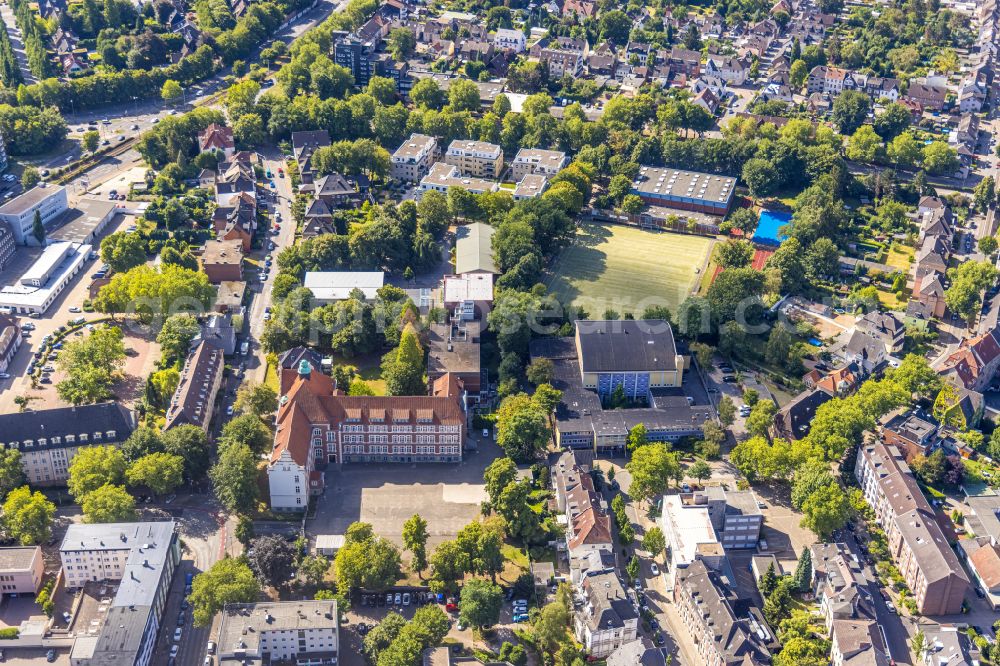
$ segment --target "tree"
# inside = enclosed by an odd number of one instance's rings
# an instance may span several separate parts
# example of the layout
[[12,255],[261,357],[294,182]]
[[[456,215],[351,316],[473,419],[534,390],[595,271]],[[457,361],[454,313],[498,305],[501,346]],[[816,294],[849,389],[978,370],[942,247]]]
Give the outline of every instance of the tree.
[[736,409],[734,402],[728,395],[723,395],[718,404],[718,412],[720,421],[724,427],[728,427],[732,425],[735,419]]
[[911,640],[911,647],[913,652],[917,657],[918,662],[924,660],[924,654],[927,650],[927,643],[925,635],[922,630],[918,630]]
[[20,450],[11,448],[4,448],[0,450],[0,498],[5,498],[10,491],[24,484],[25,480],[23,472]]
[[765,436],[773,423],[777,408],[773,401],[769,400],[764,400],[759,402],[752,408],[750,416],[746,420],[746,429],[751,435],[758,436]]
[[984,236],[978,240],[978,248],[984,255],[989,256],[994,255],[1000,247],[995,237],[991,236]]
[[867,163],[873,163],[877,161],[880,156],[882,147],[882,140],[871,125],[862,125],[851,135],[847,142],[845,153],[848,158],[852,160]]
[[480,106],[480,97],[479,90],[475,83],[467,79],[460,79],[453,80],[448,89],[448,98],[451,109],[456,112],[466,111],[471,112],[478,111]]
[[161,96],[164,101],[169,102],[173,102],[182,97],[183,91],[179,83],[171,79],[167,79],[164,83],[161,89]]
[[[155,340],[160,346],[165,363],[170,364],[185,357],[195,336],[201,331],[197,318],[190,314],[183,313],[172,315],[166,319]],[[102,244],[102,259],[103,257],[103,242]]]
[[790,84],[794,90],[800,90],[805,83],[808,76],[808,67],[805,62],[800,59],[791,63],[789,74]]
[[793,579],[795,587],[799,593],[804,593],[809,591],[812,578],[812,572],[811,553],[809,549],[804,549],[802,554],[799,559]]
[[460,618],[468,625],[480,629],[494,625],[499,621],[500,612],[504,599],[502,590],[496,585],[482,579],[474,579],[469,581],[463,586],[460,597]]
[[915,136],[911,131],[905,131],[892,139],[887,146],[887,156],[889,161],[898,168],[913,168],[922,159],[923,151],[922,152],[923,145]]
[[601,39],[610,41],[618,45],[623,45],[628,41],[632,26],[632,21],[623,11],[616,9],[615,10],[607,11],[602,14],[599,23],[599,28]]
[[134,461],[128,466],[125,476],[129,486],[145,486],[157,495],[167,494],[182,484],[184,461],[180,456],[166,453],[151,453]]
[[656,442],[639,448],[633,452],[632,459],[625,465],[632,477],[630,492],[631,496],[640,501],[650,499],[666,491],[670,479],[675,478],[680,472],[679,457],[677,453],[672,453],[664,443]]
[[509,458],[520,461],[533,460],[547,445],[551,438],[548,415],[525,394],[521,393],[505,398],[501,403],[497,412],[496,427],[496,441]]
[[344,595],[357,588],[376,590],[383,589],[395,583],[401,575],[401,565],[400,554],[396,547],[390,542],[373,534],[370,525],[363,523],[352,523],[345,534],[345,544],[337,553],[334,563],[334,567],[339,591]]
[[238,541],[243,545],[245,549],[248,548],[251,541],[255,536],[255,532],[252,518],[244,515],[238,517],[237,525],[234,533]]
[[526,369],[526,376],[529,382],[537,386],[541,384],[550,384],[553,376],[554,368],[553,362],[549,358],[539,357],[532,360]]
[[724,268],[738,268],[748,265],[753,257],[754,253],[754,249],[750,242],[745,240],[729,239],[723,243],[716,245],[716,253],[715,258],[717,263]]
[[86,494],[81,503],[81,508],[84,515],[84,522],[91,523],[129,522],[136,520],[135,499],[126,491],[125,486],[106,484]]
[[712,471],[708,463],[702,460],[699,460],[690,466],[687,471],[687,476],[703,481],[704,481],[711,477]]
[[238,391],[234,405],[236,411],[251,414],[261,419],[270,419],[278,409],[278,397],[276,391],[270,386],[253,382],[244,382]]
[[398,63],[407,60],[413,53],[416,46],[416,37],[411,29],[404,27],[392,29],[389,35],[388,44],[388,48],[393,57]]
[[804,515],[801,525],[815,532],[820,539],[826,540],[837,530],[843,527],[849,518],[851,510],[847,494],[836,483],[822,487],[811,494],[802,504],[802,511]]
[[534,636],[540,648],[547,654],[553,654],[564,641],[567,635],[567,631],[571,618],[570,610],[564,604],[557,600],[545,605],[540,612],[534,624]]
[[903,133],[909,126],[911,122],[911,115],[909,109],[899,102],[894,102],[885,106],[882,113],[877,115],[874,122],[874,130],[887,142],[892,140]]
[[746,184],[751,194],[755,198],[765,197],[774,192],[779,181],[779,176],[775,167],[770,161],[762,158],[751,158],[745,162],[741,173],[742,179]]
[[259,580],[272,587],[279,587],[288,581],[294,570],[294,565],[297,553],[294,545],[278,534],[256,537],[251,543],[251,548],[248,563],[251,569]]
[[244,413],[228,421],[223,427],[220,442],[220,448],[236,443],[243,444],[249,447],[251,451],[258,455],[269,452],[272,447],[272,436],[268,427],[255,415],[251,413]]
[[212,468],[209,473],[219,501],[230,511],[241,513],[249,513],[255,509],[258,496],[257,471],[257,457],[246,443],[228,442],[221,449],[218,462]]
[[467,552],[455,541],[445,541],[438,545],[430,559],[430,563],[433,574],[432,583],[432,588],[452,592],[457,589],[459,580],[471,569],[471,562]]
[[181,456],[185,462],[185,477],[189,482],[198,479],[204,475],[208,468],[209,462],[207,437],[204,431],[196,425],[182,425],[171,428],[162,435],[163,451]]
[[363,650],[371,663],[377,663],[380,654],[394,642],[407,624],[406,619],[397,612],[391,611],[385,615],[382,621],[375,625],[363,639]]
[[774,591],[777,586],[778,580],[773,562],[772,562],[758,580],[758,588],[763,598],[767,599]]
[[958,156],[956,150],[943,141],[935,141],[923,147],[923,169],[932,174],[950,174],[958,168],[959,164]]
[[852,90],[846,90],[836,96],[832,109],[832,119],[842,135],[851,135],[859,128],[866,118],[871,106],[871,100],[867,95],[861,92]]
[[973,199],[978,210],[984,212],[996,203],[996,183],[993,175],[986,175],[976,186],[973,193]]
[[227,557],[217,562],[207,571],[195,576],[192,582],[192,592],[188,598],[193,608],[193,617],[195,626],[202,627],[209,625],[216,614],[221,611],[226,604],[256,602],[261,592],[261,587],[253,572],[243,559],[233,559]]
[[79,504],[88,494],[106,485],[121,485],[125,479],[126,461],[124,455],[120,449],[111,445],[107,446],[93,446],[80,449],[73,458],[68,470],[68,479],[67,484],[70,492]]
[[630,452],[634,452],[649,443],[647,436],[648,430],[644,424],[640,423],[634,426],[629,430],[626,441],[626,449]]
[[404,522],[402,534],[404,546],[412,554],[411,568],[419,574],[427,567],[426,544],[428,536],[427,523],[419,514],[415,514]]
[[3,525],[6,535],[23,546],[34,545],[47,541],[51,535],[51,526],[55,515],[56,507],[39,491],[33,491],[26,485],[10,491],[3,505]]
[[485,489],[488,497],[491,504],[496,505],[499,501],[503,491],[509,484],[514,482],[517,478],[517,468],[515,463],[510,458],[502,457],[496,459],[488,466],[484,472]]
[[384,357],[382,363],[382,376],[385,381],[387,394],[393,396],[417,395],[426,394],[426,383],[424,379],[424,353],[419,343],[417,332],[413,325],[408,323],[401,334],[399,346]]
[[655,558],[663,552],[665,548],[665,538],[660,527],[655,526],[648,529],[645,534],[642,541],[642,547]]
[[298,574],[302,576],[309,584],[315,587],[319,587],[324,583],[326,575],[329,570],[331,565],[329,560],[325,557],[321,555],[311,555],[303,558],[298,567]]
[[430,78],[421,78],[412,87],[410,93],[410,97],[414,104],[419,108],[440,110],[445,102],[445,94],[440,88],[436,81]]
[[26,190],[28,190],[36,186],[41,179],[40,172],[35,166],[27,166],[22,173],[21,180],[22,187]]
[[89,130],[82,135],[81,142],[82,148],[87,151],[92,153],[95,152],[99,145],[100,139],[99,132],[95,130]]

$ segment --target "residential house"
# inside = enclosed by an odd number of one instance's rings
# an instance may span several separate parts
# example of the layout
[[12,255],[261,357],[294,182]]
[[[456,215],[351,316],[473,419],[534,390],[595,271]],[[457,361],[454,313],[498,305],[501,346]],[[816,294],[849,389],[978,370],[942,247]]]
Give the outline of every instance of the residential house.
[[282,379],[282,385],[289,387],[277,411],[275,440],[267,470],[270,489],[271,508],[276,511],[303,511],[307,507],[309,495],[321,492],[324,485],[322,470],[326,465],[347,462],[461,462],[467,420],[461,400],[461,382],[448,374],[436,381],[434,395],[397,397],[375,396],[347,396],[335,387],[332,378],[314,371],[310,363],[304,359],[296,370],[282,369],[283,376],[293,372],[295,377]]
[[983,595],[993,610],[1000,610],[1000,546],[989,536],[978,536],[971,539],[958,540],[957,551],[972,573],[973,583]]
[[901,352],[903,348],[905,329],[903,323],[894,313],[888,312],[884,313],[874,310],[865,314],[857,320],[855,325],[857,329],[884,343],[886,354],[896,354]]
[[937,369],[938,373],[956,386],[978,392],[984,391],[991,383],[1000,363],[1000,328],[995,328],[976,337],[963,339],[959,344],[959,348],[947,357]]
[[562,16],[575,16],[579,19],[589,19],[595,16],[597,5],[594,0],[565,0],[562,7]]
[[163,430],[168,430],[179,425],[194,425],[208,432],[214,410],[216,396],[223,381],[225,361],[223,351],[209,342],[201,341],[186,358],[179,382],[171,402],[166,411],[166,419]]
[[636,640],[638,632],[638,612],[627,595],[620,579],[614,571],[589,572],[583,579],[580,588],[585,601],[584,606],[575,613],[574,629],[577,638],[590,656],[596,658],[604,658],[624,645]]
[[892,412],[881,419],[879,429],[880,440],[888,446],[893,446],[905,454],[906,461],[911,461],[917,455],[929,455],[938,444],[938,425],[929,417],[915,411],[911,412],[902,408]]
[[[315,130],[313,131],[306,131],[292,132],[291,136],[294,156],[299,168],[301,183],[305,185],[313,183],[315,172],[311,163],[312,155],[317,148],[324,147],[331,145],[329,133],[325,130]],[[360,85],[367,85],[358,83],[357,77],[354,82]]]
[[775,416],[773,429],[776,436],[792,441],[803,438],[808,434],[809,428],[818,408],[832,399],[834,395],[818,388],[812,388],[800,393],[778,410]]
[[752,615],[740,619],[734,609],[737,600],[731,586],[724,583],[704,562],[695,561],[678,573],[672,596],[674,604],[683,626],[694,640],[701,663],[717,666],[733,666],[770,663],[770,654],[760,637],[770,635],[766,627]]
[[330,210],[356,207],[361,204],[363,197],[358,191],[353,180],[349,179],[337,172],[332,172],[315,180],[313,184],[313,191],[314,201],[319,201],[326,205]]
[[970,583],[935,519],[935,513],[925,498],[899,449],[880,442],[869,441],[862,445],[857,458],[855,472],[866,500],[874,511],[876,520],[886,533],[890,554],[913,594],[919,613],[926,615],[940,615],[958,613],[961,609]]
[[731,85],[742,86],[745,82],[749,72],[749,68],[745,60],[730,56],[709,55],[701,75],[709,81],[716,79]]
[[342,663],[337,600],[296,601],[259,602],[244,604],[226,604],[222,610],[222,620],[219,628],[217,653],[220,664],[240,663],[244,666],[265,666],[272,663],[283,662],[307,663],[311,666],[330,666]]
[[254,205],[256,204],[256,178],[253,166],[253,159],[248,152],[235,153],[228,161],[219,162],[215,184],[216,204],[220,207],[237,207],[237,200],[244,194],[248,196]]
[[664,653],[647,638],[639,638],[635,640],[624,644],[609,655],[605,662],[606,666],[666,666]]
[[243,255],[243,242],[239,240],[208,240],[205,245],[201,260],[201,267],[211,283],[218,284],[224,281],[241,281],[243,277],[242,267]]
[[510,50],[516,53],[522,53],[526,47],[526,39],[523,31],[521,30],[506,28],[498,28],[495,34],[493,43],[496,49],[501,50]]
[[549,182],[546,176],[538,174],[527,174],[519,180],[512,194],[515,201],[519,201],[536,198],[542,195],[549,187]]
[[23,337],[19,319],[15,316],[11,315],[0,314],[0,373],[6,373],[10,364],[21,345]]
[[548,67],[549,75],[551,79],[559,79],[565,76],[578,77],[582,75],[587,56],[587,48],[578,49],[550,48],[542,48],[537,56],[540,62]]
[[474,176],[463,176],[458,166],[444,162],[438,162],[433,164],[428,173],[420,180],[418,192],[422,193],[431,190],[447,193],[450,188],[457,187],[473,194],[482,194],[488,192],[495,192],[499,190],[499,186],[496,181]]
[[198,135],[198,147],[200,153],[215,151],[221,152],[227,158],[231,158],[235,151],[235,142],[232,128],[221,125],[217,123],[212,123],[205,128],[205,130]]
[[832,630],[835,621],[848,620],[874,623],[875,613],[863,565],[845,543],[819,543],[809,547],[812,564],[812,573],[811,588],[818,602],[828,631]]
[[86,583],[111,582],[116,584],[109,589],[113,599],[102,601],[104,622],[85,635],[75,637],[68,661],[75,666],[98,666],[112,664],[130,664],[134,666],[148,666],[153,660],[155,647],[160,634],[172,581],[181,559],[180,537],[177,524],[172,521],[134,523],[70,524],[59,549],[62,566],[61,575],[68,590],[80,590]]
[[570,162],[565,152],[550,150],[521,148],[516,155],[511,165],[512,180],[519,181],[526,175],[533,174],[538,174],[548,177],[554,176]]
[[664,569],[664,579],[668,592],[674,588],[679,572],[697,561],[702,561],[711,569],[718,570],[722,569],[726,560],[725,551],[717,536],[705,493],[697,495],[689,493],[682,495],[665,495],[662,500],[660,526],[665,538],[666,554]]
[[911,82],[904,97],[909,100],[920,104],[926,109],[931,109],[937,111],[943,109],[948,90],[944,86],[914,82]]
[[673,47],[670,52],[668,61],[671,71],[682,74],[688,77],[697,77],[701,71],[701,53],[677,47]]
[[444,157],[444,163],[456,167],[461,176],[483,179],[496,179],[500,177],[504,164],[503,150],[500,146],[486,142],[470,140],[463,140],[455,139],[449,146]]
[[481,340],[483,321],[456,318],[449,322],[431,324],[426,331],[428,355],[427,362],[427,372],[428,382],[431,388],[442,377],[449,374],[461,380],[468,399],[475,401],[481,389],[482,362],[481,357]]
[[0,429],[3,447],[20,451],[22,472],[31,486],[62,485],[68,478],[68,467],[80,449],[100,445],[121,446],[137,427],[137,421],[134,413],[117,402],[105,402],[96,404],[12,412],[0,415]]
[[23,547],[14,546],[0,547],[0,596],[9,597],[15,597],[36,594],[40,589],[44,573],[44,563],[41,547],[36,545]]
[[924,633],[926,647],[922,655],[918,655],[917,666],[978,666],[981,662],[981,655],[979,650],[968,635],[966,630],[953,625],[941,625],[929,622],[923,622],[918,625],[918,629]]
[[413,134],[392,155],[391,177],[395,179],[416,183],[426,176],[431,166],[439,157],[438,144],[434,137],[421,134]]
[[834,621],[830,630],[831,650],[831,666],[890,666],[890,662],[880,629],[876,621],[872,620],[839,619]]
[[212,222],[217,239],[224,241],[240,241],[243,253],[250,252],[254,236],[258,229],[256,200],[251,194],[244,192],[229,199],[230,206],[217,206],[213,213]]

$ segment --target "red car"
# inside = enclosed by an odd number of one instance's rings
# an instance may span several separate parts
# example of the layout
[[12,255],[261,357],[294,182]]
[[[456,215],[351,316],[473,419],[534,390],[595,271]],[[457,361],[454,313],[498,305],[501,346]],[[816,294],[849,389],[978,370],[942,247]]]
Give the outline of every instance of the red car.
[[458,612],[458,606],[456,603],[454,598],[448,598],[446,605],[446,611],[451,612]]

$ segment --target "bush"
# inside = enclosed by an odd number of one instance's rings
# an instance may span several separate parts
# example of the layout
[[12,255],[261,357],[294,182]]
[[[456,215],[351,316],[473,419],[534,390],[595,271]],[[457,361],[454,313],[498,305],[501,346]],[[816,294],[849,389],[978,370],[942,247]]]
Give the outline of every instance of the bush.
[[13,640],[19,638],[19,632],[18,628],[14,627],[9,627],[0,629],[0,640]]

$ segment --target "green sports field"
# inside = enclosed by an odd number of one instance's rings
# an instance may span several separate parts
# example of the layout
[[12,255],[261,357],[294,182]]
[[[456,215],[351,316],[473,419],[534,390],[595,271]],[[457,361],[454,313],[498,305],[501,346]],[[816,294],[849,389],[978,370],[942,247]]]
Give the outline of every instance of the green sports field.
[[550,292],[557,294],[561,300],[584,308],[591,317],[600,317],[608,308],[620,313],[632,312],[637,314],[650,305],[666,305],[674,313],[679,303],[686,299],[699,278],[696,269],[702,271],[714,240],[705,237],[647,230],[617,225],[586,224],[581,226],[573,244],[564,249],[547,281]]

